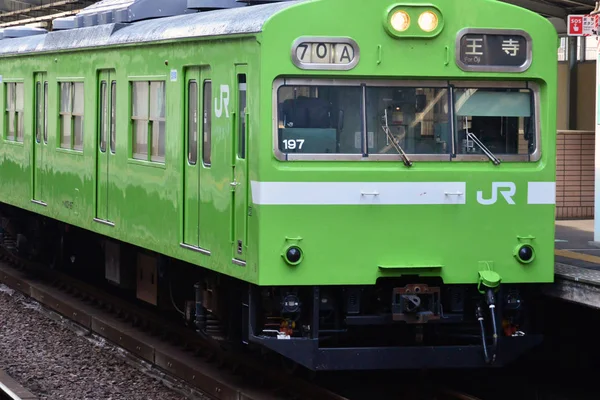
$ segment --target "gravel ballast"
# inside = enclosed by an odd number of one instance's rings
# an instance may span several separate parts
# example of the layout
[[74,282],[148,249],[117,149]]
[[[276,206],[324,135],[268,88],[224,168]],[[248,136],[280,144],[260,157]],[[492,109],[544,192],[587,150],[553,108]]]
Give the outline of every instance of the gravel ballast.
[[26,388],[41,399],[100,399],[104,400],[131,399],[141,399],[182,400],[188,398],[168,387],[159,380],[145,374],[127,362],[122,350],[102,340],[98,340],[78,333],[68,328],[64,324],[45,315],[40,304],[0,283],[0,368]]

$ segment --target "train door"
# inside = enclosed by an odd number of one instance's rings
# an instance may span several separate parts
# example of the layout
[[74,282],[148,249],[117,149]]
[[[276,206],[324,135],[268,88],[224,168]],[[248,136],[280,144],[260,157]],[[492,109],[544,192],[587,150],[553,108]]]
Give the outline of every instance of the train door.
[[185,108],[186,134],[185,138],[186,160],[184,164],[184,187],[183,246],[208,255],[207,245],[211,232],[203,228],[201,222],[205,220],[210,202],[210,194],[205,186],[208,181],[211,166],[210,151],[211,138],[212,84],[208,76],[208,69],[199,67],[186,68],[185,77],[186,93]]
[[233,154],[233,178],[231,183],[232,189],[232,220],[233,224],[232,228],[233,238],[233,260],[235,264],[245,265],[247,241],[248,203],[248,166],[247,162],[248,142],[248,121],[249,115],[247,111],[247,69],[246,65],[238,65],[236,68],[236,89],[237,91],[235,109],[235,121],[232,141],[234,145]]
[[99,72],[98,87],[98,109],[97,160],[96,189],[96,216],[95,221],[110,225],[114,225],[114,218],[110,208],[111,176],[111,172],[115,169],[114,165],[116,152],[116,122],[115,118],[116,114],[116,72],[113,70],[103,70]]
[[40,204],[45,205],[44,181],[43,177],[46,158],[46,152],[48,145],[48,88],[47,73],[41,72],[35,74],[35,139],[33,142],[34,149],[33,153],[34,157],[33,164],[33,194],[32,198],[33,202]]

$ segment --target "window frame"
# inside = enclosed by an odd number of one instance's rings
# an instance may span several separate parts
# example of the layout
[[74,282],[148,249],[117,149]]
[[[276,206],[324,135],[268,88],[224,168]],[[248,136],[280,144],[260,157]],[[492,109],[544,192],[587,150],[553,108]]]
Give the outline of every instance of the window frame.
[[[210,168],[212,164],[211,155],[212,157],[212,140],[213,120],[212,116],[213,110],[212,98],[213,92],[212,78],[205,78],[202,83],[201,113],[202,123],[202,163],[205,168]],[[207,86],[211,89],[207,91]],[[206,116],[206,122],[204,121]]]
[[[447,88],[449,92],[449,120],[452,136],[449,152],[442,154],[418,154],[406,153],[411,161],[434,161],[451,162],[455,161],[480,162],[491,162],[485,154],[456,154],[457,147],[454,116],[454,89],[469,88],[509,88],[528,89],[532,91],[535,131],[535,150],[530,154],[494,154],[503,162],[538,162],[541,158],[542,147],[541,134],[541,97],[539,85],[531,81],[495,81],[471,80],[467,81],[447,80],[372,80],[311,78],[279,78],[273,81],[272,102],[272,147],[275,158],[280,161],[374,161],[403,162],[401,154],[370,154],[366,156],[361,153],[330,153],[324,154],[312,153],[284,153],[279,149],[278,108],[278,91],[281,86],[348,86],[363,87],[363,100],[366,95],[366,87],[403,87],[426,88]],[[362,100],[360,112],[363,116],[362,131],[362,140],[365,144],[368,138],[365,118],[366,106]]]
[[[108,138],[107,138],[111,154],[116,154],[116,117],[117,91],[117,79],[110,79],[110,83],[107,87],[110,100],[110,107],[109,111],[110,117],[110,124],[108,128]],[[107,84],[109,83],[107,80]]]
[[[150,76],[148,77],[130,77],[128,81],[129,85],[129,139],[130,146],[128,160],[135,163],[141,163],[160,167],[166,165],[167,151],[167,92],[168,86],[166,76]],[[143,118],[134,116],[134,106],[135,84],[142,83],[147,84],[148,88],[147,118]],[[164,101],[164,117],[152,117],[152,105],[151,101],[152,97],[152,83],[160,83],[163,85]],[[152,127],[154,122],[160,123],[164,121],[164,155],[152,155],[152,146],[153,132]],[[135,149],[137,144],[136,139],[135,121],[141,121],[145,120],[147,123],[147,153],[136,155]]]
[[[33,136],[36,143],[47,145],[48,143],[48,110],[49,100],[48,96],[49,84],[47,78],[43,79],[45,75],[41,75],[40,79],[34,81],[34,131]],[[38,88],[40,89],[40,93],[38,93]],[[38,141],[38,133],[40,135]],[[38,128],[41,130],[38,132]]]
[[[24,144],[25,128],[25,123],[24,119],[26,99],[24,79],[11,79],[9,80],[4,80],[4,86],[3,84],[4,92],[3,96],[4,102],[4,124],[3,141],[16,144]],[[8,85],[14,85],[14,110],[9,110],[10,103],[8,97]],[[9,113],[13,111],[15,116],[13,121],[15,130],[14,133],[14,137],[9,138],[9,120],[10,122]],[[23,107],[20,111],[17,108],[17,88],[22,87]],[[21,115],[21,119],[23,123],[20,138],[19,135],[19,114]]]
[[[198,107],[199,95],[199,86],[196,79],[191,79],[187,81],[186,96],[187,96],[186,103],[187,110],[186,117],[186,129],[187,151],[187,161],[189,166],[196,166],[198,159],[198,140],[200,135],[198,131],[199,123]],[[195,124],[196,132],[196,138],[192,143],[192,120],[191,122],[192,113],[196,114]],[[193,97],[192,95],[192,85],[194,86],[195,90]],[[192,160],[192,154],[194,155],[194,159]],[[194,107],[192,107],[192,102],[193,100]]]
[[[58,151],[73,153],[78,154],[83,154],[85,147],[85,127],[86,103],[85,99],[86,95],[85,78],[59,78],[56,80],[57,88],[57,119],[56,123],[57,141],[56,146]],[[70,110],[69,112],[62,112],[62,84],[69,84],[69,89],[71,93]],[[63,116],[69,116],[69,123],[71,127],[70,136],[70,143],[69,147],[63,147],[63,137],[62,122]],[[83,103],[81,114],[74,112],[75,96],[75,84],[81,84],[83,87],[82,99]],[[81,117],[81,148],[77,148],[75,144],[75,123],[77,117]]]

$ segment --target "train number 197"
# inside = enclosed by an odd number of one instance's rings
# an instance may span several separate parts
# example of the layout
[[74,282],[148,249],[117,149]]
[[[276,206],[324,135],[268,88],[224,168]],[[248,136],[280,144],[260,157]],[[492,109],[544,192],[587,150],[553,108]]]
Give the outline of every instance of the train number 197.
[[287,150],[293,150],[297,149],[301,150],[305,141],[304,139],[296,139],[298,140],[290,139],[286,139],[288,140],[283,140],[284,149]]

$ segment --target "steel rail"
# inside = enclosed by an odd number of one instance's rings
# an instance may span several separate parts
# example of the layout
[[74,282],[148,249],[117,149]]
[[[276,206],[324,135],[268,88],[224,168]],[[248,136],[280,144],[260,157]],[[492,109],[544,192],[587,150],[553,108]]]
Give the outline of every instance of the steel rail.
[[4,371],[0,370],[0,400],[34,400],[38,398],[30,392],[24,387],[15,380],[6,374]]

